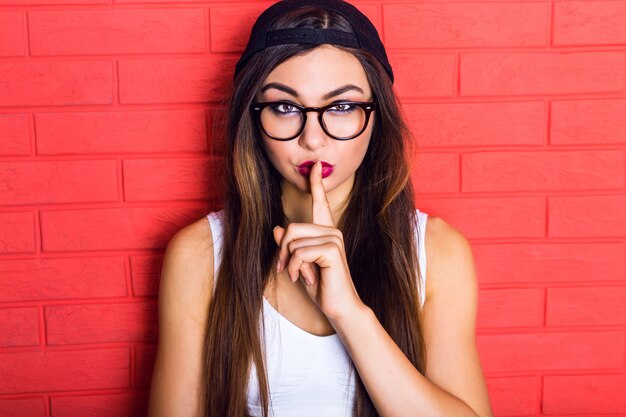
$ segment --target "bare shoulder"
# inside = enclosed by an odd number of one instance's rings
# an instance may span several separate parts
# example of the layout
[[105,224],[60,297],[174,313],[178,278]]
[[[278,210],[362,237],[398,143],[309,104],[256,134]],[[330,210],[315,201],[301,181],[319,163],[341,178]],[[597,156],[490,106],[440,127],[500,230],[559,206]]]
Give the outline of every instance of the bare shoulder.
[[425,244],[427,261],[426,275],[427,295],[423,310],[424,338],[427,356],[425,376],[441,388],[464,402],[473,409],[478,416],[485,417],[493,416],[487,389],[476,344],[476,325],[478,302],[478,285],[473,256],[469,241],[459,230],[439,217],[429,216],[426,226]]
[[175,245],[179,248],[188,251],[190,255],[197,254],[204,256],[205,255],[212,252],[213,246],[212,248],[213,242],[210,224],[206,216],[203,217],[184,227],[177,231],[170,241],[169,245]]
[[148,412],[149,417],[182,416],[198,416],[203,408],[203,386],[202,375],[203,357],[202,353],[205,340],[205,327],[212,290],[213,278],[213,244],[211,230],[207,218],[203,217],[177,231],[168,243],[163,260],[158,298],[158,343],[151,384]]
[[473,268],[473,257],[470,243],[466,237],[455,227],[440,217],[429,215],[426,223],[425,236],[426,269],[427,301],[436,293],[446,291],[445,286],[455,286],[462,284],[457,280],[466,280],[465,285],[474,285],[475,274],[468,273],[467,269]]
[[213,251],[213,241],[210,224],[205,216],[177,231],[168,244],[164,257],[159,294],[166,297],[173,296],[177,304],[184,308],[200,308],[208,305],[212,293],[214,256]]

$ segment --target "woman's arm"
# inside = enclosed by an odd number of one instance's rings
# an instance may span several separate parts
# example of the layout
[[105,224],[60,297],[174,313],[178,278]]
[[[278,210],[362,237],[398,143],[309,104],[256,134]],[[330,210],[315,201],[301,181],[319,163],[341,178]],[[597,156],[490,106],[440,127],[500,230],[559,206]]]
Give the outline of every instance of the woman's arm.
[[384,329],[370,308],[366,306],[333,324],[349,353],[380,416],[465,417],[492,417],[493,415],[476,347],[475,334],[478,288],[471,248],[464,236],[440,218],[429,216],[426,226],[427,280],[429,290],[423,313],[425,342],[428,359],[425,375],[420,374]]
[[148,417],[197,417],[202,415],[204,404],[204,387],[202,383],[203,349],[207,308],[212,293],[213,275],[213,253],[210,226],[205,217],[177,232],[168,245],[164,256],[159,291],[159,329],[158,344],[151,384],[148,411]]

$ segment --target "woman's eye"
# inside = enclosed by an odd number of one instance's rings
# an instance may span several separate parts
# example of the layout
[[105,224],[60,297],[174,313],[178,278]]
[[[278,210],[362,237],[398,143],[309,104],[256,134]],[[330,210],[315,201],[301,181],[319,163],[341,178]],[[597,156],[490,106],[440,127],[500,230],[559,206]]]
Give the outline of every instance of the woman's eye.
[[271,106],[271,107],[274,112],[281,114],[292,113],[290,112],[299,111],[292,105],[291,105],[284,103],[279,103],[277,104]]
[[336,105],[330,109],[340,113],[345,113],[349,112],[353,110],[355,106],[351,104],[346,103],[343,103]]

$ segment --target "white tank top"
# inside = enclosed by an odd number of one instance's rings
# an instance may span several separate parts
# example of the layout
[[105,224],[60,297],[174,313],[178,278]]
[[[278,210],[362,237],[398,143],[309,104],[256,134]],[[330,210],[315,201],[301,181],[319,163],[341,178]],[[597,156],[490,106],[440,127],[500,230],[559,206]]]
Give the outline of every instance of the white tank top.
[[[337,333],[327,336],[317,336],[300,328],[278,313],[267,299],[263,296],[263,307],[265,332],[263,336],[262,347],[264,343],[270,395],[269,416],[282,417],[343,417],[352,416],[355,403],[355,368],[348,353]],[[423,307],[425,299],[425,281],[426,261],[424,245],[426,220],[428,215],[416,209],[418,220],[418,260],[420,267],[420,302]],[[223,209],[207,215],[211,228],[214,244],[214,275],[216,278],[221,261]],[[250,415],[260,417],[262,413],[256,367],[252,366],[248,383],[247,398],[248,411]]]

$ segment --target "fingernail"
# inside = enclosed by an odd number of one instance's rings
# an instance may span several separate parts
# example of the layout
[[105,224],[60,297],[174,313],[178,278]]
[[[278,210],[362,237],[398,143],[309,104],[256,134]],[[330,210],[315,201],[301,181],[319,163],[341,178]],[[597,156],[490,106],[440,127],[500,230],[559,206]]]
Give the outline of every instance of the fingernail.
[[280,271],[281,273],[282,263],[279,259],[276,264],[276,268],[278,274]]

